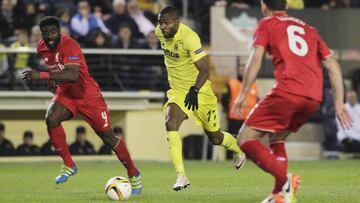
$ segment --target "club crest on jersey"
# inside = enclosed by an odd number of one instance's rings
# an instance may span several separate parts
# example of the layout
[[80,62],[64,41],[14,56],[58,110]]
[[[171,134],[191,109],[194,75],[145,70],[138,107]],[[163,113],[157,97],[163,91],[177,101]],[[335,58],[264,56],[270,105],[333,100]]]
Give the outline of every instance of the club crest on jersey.
[[174,50],[177,51],[178,51],[178,44],[174,44]]

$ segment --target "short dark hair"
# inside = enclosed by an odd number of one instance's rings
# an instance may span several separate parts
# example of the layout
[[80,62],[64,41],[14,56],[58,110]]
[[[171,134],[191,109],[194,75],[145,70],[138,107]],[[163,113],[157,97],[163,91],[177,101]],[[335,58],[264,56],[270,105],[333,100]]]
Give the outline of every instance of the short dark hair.
[[25,131],[23,135],[23,138],[33,138],[33,132],[31,131]]
[[123,129],[122,128],[117,126],[118,127],[114,127],[113,129],[113,133],[116,134],[123,134]]
[[163,15],[169,15],[173,16],[177,19],[179,19],[180,16],[179,13],[178,9],[174,7],[169,6],[167,7],[166,7],[162,10],[160,12],[161,17]]
[[46,26],[55,25],[59,30],[60,28],[60,23],[58,18],[54,16],[47,16],[43,18],[40,21],[40,29],[41,29]]
[[85,133],[86,133],[86,131],[85,127],[81,126],[80,126],[76,128],[76,134]]
[[270,10],[274,11],[281,10],[286,10],[287,1],[285,0],[262,0]]
[[5,125],[2,123],[0,123],[0,131],[5,131]]

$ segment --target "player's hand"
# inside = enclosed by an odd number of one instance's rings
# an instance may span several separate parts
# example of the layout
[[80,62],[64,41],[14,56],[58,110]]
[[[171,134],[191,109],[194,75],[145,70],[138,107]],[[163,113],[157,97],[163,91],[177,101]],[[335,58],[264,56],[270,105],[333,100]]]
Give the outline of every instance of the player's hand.
[[349,130],[352,126],[353,121],[347,109],[343,103],[340,104],[336,105],[335,104],[336,114],[336,115],[342,128],[345,130]]
[[197,110],[198,110],[198,97],[199,89],[197,87],[193,86],[189,89],[189,92],[188,92],[184,101],[185,105],[188,109],[189,110],[191,109],[192,111]]
[[52,80],[48,80],[48,90],[54,94],[55,94],[56,91],[58,86],[56,82]]
[[34,70],[26,70],[22,72],[22,80],[27,81],[36,80],[40,79],[40,73],[38,71]]
[[241,115],[243,108],[244,107],[246,102],[245,98],[247,97],[240,95],[236,98],[236,99],[232,108],[232,111],[239,116]]

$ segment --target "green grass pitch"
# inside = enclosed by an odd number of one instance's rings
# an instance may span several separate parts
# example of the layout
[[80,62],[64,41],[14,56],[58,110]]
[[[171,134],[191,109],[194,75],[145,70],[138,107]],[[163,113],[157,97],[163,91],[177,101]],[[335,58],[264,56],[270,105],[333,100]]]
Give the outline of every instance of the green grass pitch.
[[[252,162],[248,161],[240,172],[234,171],[230,162],[208,162],[186,161],[186,168],[191,184],[190,188],[179,192],[172,191],[171,187],[175,180],[175,174],[171,163],[153,162],[137,162],[137,166],[141,169],[143,178],[143,193],[138,196],[133,196],[126,202],[203,202],[239,202],[250,203],[262,201],[271,191],[273,178],[256,167]],[[0,202],[57,202],[61,203],[68,202],[110,202],[104,194],[104,184],[110,178],[118,175],[126,177],[126,173],[122,166],[115,161],[78,162],[78,174],[62,185],[56,185],[53,180],[57,174],[60,164],[55,162],[21,163],[0,163]],[[302,188],[297,192],[298,202],[311,203],[328,203],[332,202],[347,203],[360,203],[360,160],[346,160],[344,161],[314,161],[290,162],[290,170],[299,173],[302,178]]]

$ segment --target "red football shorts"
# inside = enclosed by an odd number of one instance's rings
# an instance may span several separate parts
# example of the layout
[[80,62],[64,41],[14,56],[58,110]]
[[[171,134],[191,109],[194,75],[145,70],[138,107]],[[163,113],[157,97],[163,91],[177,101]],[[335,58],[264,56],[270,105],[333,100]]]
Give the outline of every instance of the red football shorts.
[[254,129],[269,132],[277,133],[287,131],[296,132],[309,118],[314,112],[316,112],[321,102],[302,96],[296,95],[281,91],[276,91],[278,92],[273,92],[262,99],[254,108],[250,113],[246,121],[245,120],[246,125]]
[[65,107],[75,116],[79,113],[83,118],[95,131],[100,132],[111,130],[112,124],[111,126],[110,114],[106,104],[102,96],[89,98],[79,99],[74,99],[65,95],[61,94],[57,94],[53,97],[52,102],[56,102],[59,103]]

